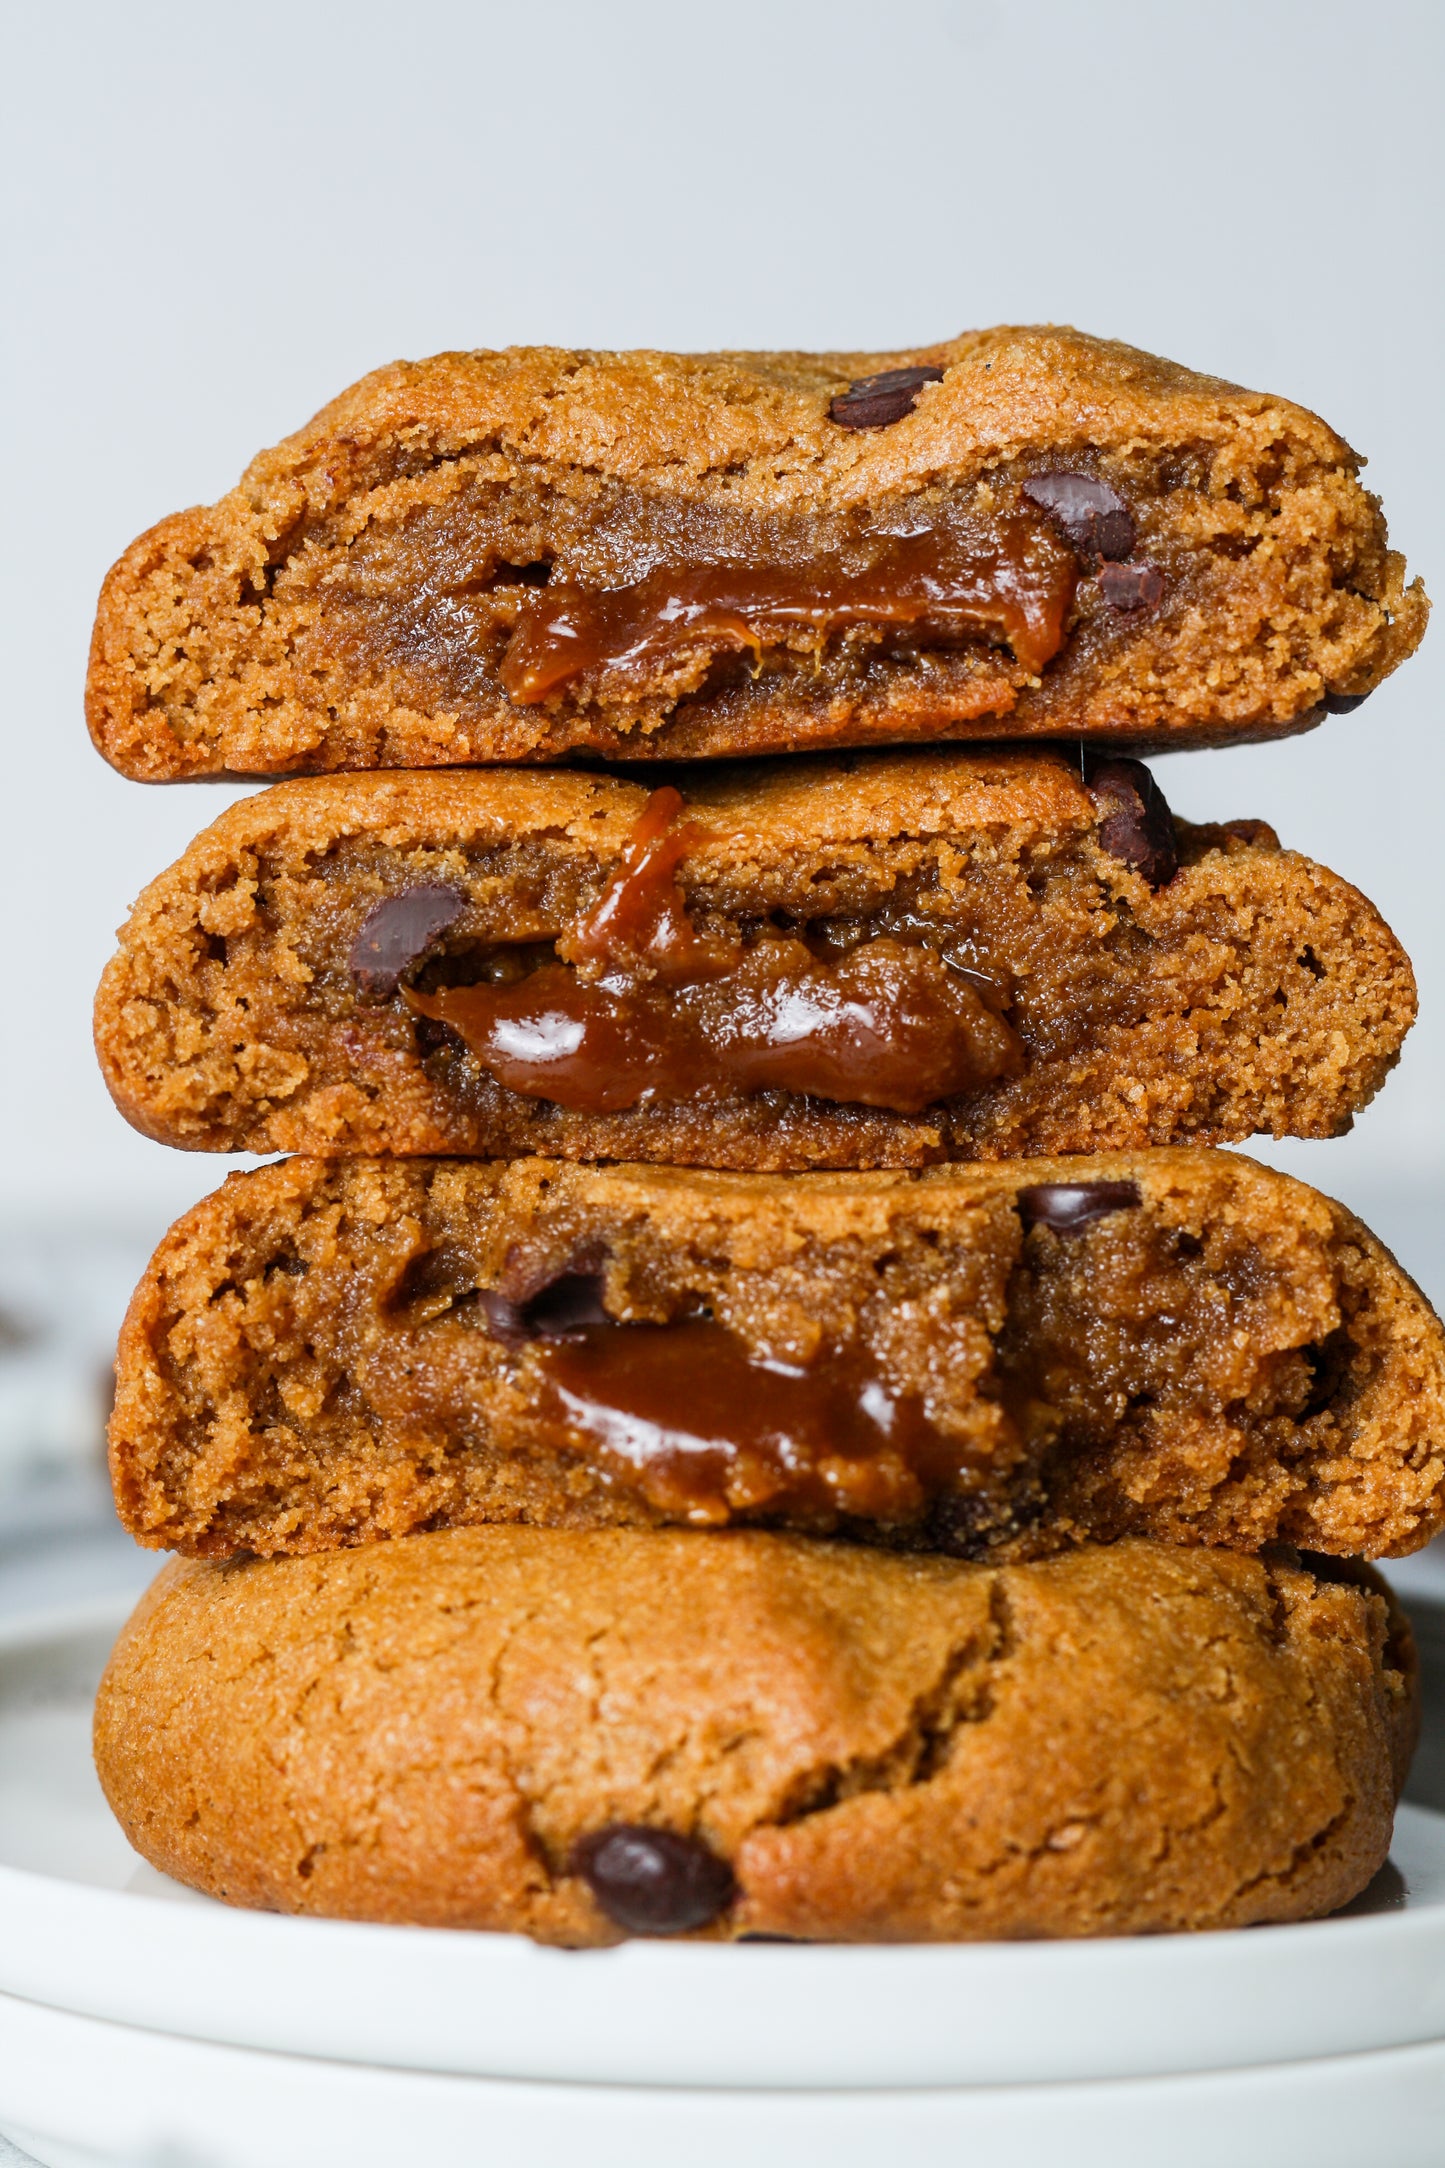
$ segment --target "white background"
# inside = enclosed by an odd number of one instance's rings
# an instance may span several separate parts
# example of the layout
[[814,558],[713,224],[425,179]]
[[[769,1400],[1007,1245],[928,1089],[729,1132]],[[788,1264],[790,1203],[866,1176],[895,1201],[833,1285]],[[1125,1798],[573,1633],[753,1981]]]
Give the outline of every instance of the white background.
[[[1067,320],[1317,407],[1367,455],[1396,540],[1438,595],[1445,591],[1445,494],[1441,471],[1441,155],[1445,9],[1435,0],[1013,0],[772,0],[343,4],[14,4],[2,37],[6,216],[3,512],[3,1058],[0,1063],[0,1213],[18,1223],[91,1217],[151,1233],[221,1175],[218,1161],[169,1153],[132,1135],[110,1108],[88,1051],[90,993],[130,899],[233,794],[219,785],[147,790],[110,775],[85,738],[80,696],[90,618],[102,573],[133,535],[172,509],[225,491],[248,458],[365,370],[396,355],[509,343],[894,347],[997,321]],[[1261,816],[1372,895],[1416,957],[1425,1012],[1400,1069],[1349,1141],[1268,1152],[1369,1211],[1426,1275],[1444,1181],[1445,945],[1441,930],[1445,630],[1358,714],[1283,746],[1173,757],[1159,771],[1173,802],[1193,817]]]

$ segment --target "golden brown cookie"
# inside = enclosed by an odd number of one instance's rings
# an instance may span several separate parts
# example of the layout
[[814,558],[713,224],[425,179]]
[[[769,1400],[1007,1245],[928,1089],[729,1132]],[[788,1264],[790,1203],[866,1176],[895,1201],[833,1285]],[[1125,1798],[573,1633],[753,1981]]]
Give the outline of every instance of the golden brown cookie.
[[1304,1563],[1130,1542],[1002,1569],[755,1533],[701,1534],[480,1529],[427,1535],[325,1558],[168,1565],[121,1636],[98,1696],[94,1744],[102,1785],[132,1844],[162,1872],[234,1904],[293,1913],[523,1932],[553,1944],[608,1944],[630,1931],[857,1941],[950,1941],[1214,1928],[1323,1915],[1357,1894],[1384,1861],[1414,1730],[1414,1666],[1407,1628],[1374,1576],[1320,1577]]
[[182,1219],[160,1247],[132,1302],[121,1338],[110,1460],[121,1519],[142,1543],[205,1556],[326,1550],[431,1528],[500,1520],[575,1527],[754,1521],[980,1556],[1028,1556],[1078,1540],[1134,1534],[1252,1549],[1276,1540],[1343,1555],[1410,1552],[1445,1521],[1445,1335],[1421,1293],[1352,1214],[1297,1182],[1222,1151],[1163,1150],[901,1173],[744,1176],[544,1161],[290,1160],[236,1176]]
[[732,755],[957,737],[1064,737],[1169,747],[1280,735],[1365,697],[1418,643],[1427,615],[1345,442],[1307,410],[1070,330],[1002,328],[900,354],[454,353],[377,370],[253,465],[220,503],[169,517],[130,547],[104,583],[93,640],[86,706],[94,742],[121,772],[143,779],[552,759],[578,749],[634,758]]
[[1265,824],[1177,825],[1142,765],[1040,754],[939,749],[696,771],[678,789],[563,771],[328,777],[278,786],[231,807],[140,900],[99,989],[95,1038],[109,1087],[130,1121],[165,1143],[210,1150],[554,1155],[763,1170],[912,1164],[1343,1130],[1392,1066],[1415,1011],[1410,963],[1371,905],[1338,877],[1280,846]]

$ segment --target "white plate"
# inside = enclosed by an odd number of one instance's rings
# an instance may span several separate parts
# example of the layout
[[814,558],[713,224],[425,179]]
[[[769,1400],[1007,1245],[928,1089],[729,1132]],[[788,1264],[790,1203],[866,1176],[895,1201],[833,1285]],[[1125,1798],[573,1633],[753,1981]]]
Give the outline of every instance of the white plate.
[[244,2047],[435,2072],[618,2085],[817,2089],[986,2085],[1231,2069],[1445,2040],[1445,1818],[1418,1807],[1402,1809],[1392,1863],[1368,1913],[1321,1923],[1201,1936],[1092,1942],[871,1949],[635,1943],[612,1952],[562,1953],[503,1936],[292,1919],[234,1911],[180,1889],[137,1859],[106,1809],[89,1762],[89,1698],[119,1617],[110,1609],[5,1630],[0,1643],[0,1991],[74,2013]]
[[204,2044],[51,2011],[0,1995],[0,2126],[48,2168],[580,2168],[895,2168],[1305,2168],[1439,2168],[1445,2149],[1445,2044],[1245,2071],[1091,2084],[860,2093],[720,2091],[531,2084],[371,2069]]

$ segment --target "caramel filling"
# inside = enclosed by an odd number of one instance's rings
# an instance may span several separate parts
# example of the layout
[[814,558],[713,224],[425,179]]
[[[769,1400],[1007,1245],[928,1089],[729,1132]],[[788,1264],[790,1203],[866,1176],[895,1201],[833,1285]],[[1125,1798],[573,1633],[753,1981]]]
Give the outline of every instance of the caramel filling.
[[955,1486],[961,1471],[961,1448],[934,1427],[917,1397],[890,1392],[863,1351],[851,1351],[805,1368],[753,1358],[734,1334],[712,1319],[694,1318],[667,1325],[594,1325],[536,1346],[546,1417],[585,1439],[589,1454],[664,1513],[699,1523],[725,1521],[732,1513],[765,1508],[811,1516],[856,1515],[888,1522],[915,1516],[928,1499]]
[[500,958],[493,981],[402,992],[413,1012],[455,1030],[481,1065],[508,1089],[583,1112],[610,1113],[646,1103],[778,1089],[910,1114],[1023,1069],[1022,1043],[972,980],[929,947],[889,936],[867,940],[834,960],[798,936],[771,936],[752,943],[699,933],[690,919],[675,874],[697,831],[675,819],[683,800],[670,786],[653,794],[599,903],[563,944],[572,962],[545,961],[509,981],[511,959]]
[[[490,1290],[480,1298],[491,1336],[506,1343],[541,1436],[602,1471],[610,1487],[667,1516],[705,1524],[753,1514],[814,1527],[852,1518],[905,1527],[926,1519],[933,1540],[967,1553],[1023,1534],[1048,1496],[1059,1513],[1086,1506],[1096,1525],[1131,1526],[1137,1479],[1211,1487],[1304,1424],[1330,1407],[1349,1360],[1331,1303],[1307,1303],[1299,1328],[1321,1337],[1282,1348],[1261,1328],[1281,1296],[1254,1243],[1236,1229],[1199,1235],[1161,1223],[1132,1180],[1030,1185],[1014,1199],[1023,1231],[1017,1256],[992,1259],[1000,1280],[961,1277],[956,1254],[932,1285],[948,1299],[935,1309],[911,1276],[818,1308],[839,1321],[807,1355],[777,1357],[750,1325],[724,1323],[691,1291],[669,1323],[611,1318],[597,1248],[519,1301]],[[967,1330],[999,1299],[986,1360]]]
[[982,635],[1007,643],[1026,671],[1038,674],[1062,646],[1079,568],[1071,550],[1040,520],[1016,512],[981,537],[944,525],[887,540],[867,569],[849,572],[839,558],[823,556],[789,566],[732,560],[689,566],[661,566],[636,583],[600,592],[556,580],[526,597],[498,674],[512,701],[532,705],[584,678],[606,675],[644,681],[660,667],[690,652],[750,651],[760,661],[764,649],[810,633],[819,650],[830,636],[859,627],[894,628],[910,633],[920,645],[946,646]]

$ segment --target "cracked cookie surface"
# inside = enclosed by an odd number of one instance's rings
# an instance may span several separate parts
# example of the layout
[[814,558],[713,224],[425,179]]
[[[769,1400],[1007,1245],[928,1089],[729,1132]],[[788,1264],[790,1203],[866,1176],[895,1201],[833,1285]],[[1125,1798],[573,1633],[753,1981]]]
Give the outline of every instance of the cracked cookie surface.
[[[631,759],[733,755],[958,737],[1088,737],[1159,748],[1281,735],[1366,696],[1420,641],[1427,612],[1346,443],[1307,410],[1076,331],[1002,328],[897,355],[593,353],[533,348],[445,355],[377,370],[253,465],[219,504],[173,515],[136,541],[105,580],[92,643],[86,707],[93,740],[117,769],[142,779],[553,759],[578,750]],[[848,400],[847,386],[902,367],[916,378],[901,398]]]
[[1319,1916],[1356,1895],[1383,1862],[1415,1730],[1414,1666],[1407,1628],[1369,1571],[1127,1543],[999,1569],[755,1533],[578,1533],[487,1529],[424,1535],[327,1558],[168,1565],[122,1634],[98,1696],[94,1744],[103,1787],[132,1844],[164,1873],[234,1904],[293,1913],[512,1931],[568,1946],[619,1940],[579,1866],[599,1830],[665,1831],[730,1867],[704,1935],[867,1941],[947,1941],[1214,1928]]
[[983,1557],[1027,1555],[1092,1538],[1142,1535],[1249,1550],[1280,1540],[1339,1555],[1389,1556],[1421,1547],[1445,1517],[1445,1336],[1426,1299],[1354,1216],[1299,1182],[1222,1151],[1179,1149],[896,1173],[750,1176],[537,1160],[289,1160],[232,1177],[171,1230],[140,1284],[121,1333],[109,1449],[117,1507],[140,1542],[203,1556],[326,1550],[433,1527],[508,1520],[571,1527],[756,1522]]
[[[658,842],[675,846],[656,897],[701,959],[625,955],[627,987],[606,994],[607,956],[577,952],[654,800],[636,781],[566,772],[327,777],[280,785],[230,809],[140,898],[96,999],[96,1046],[113,1097],[134,1125],[169,1145],[212,1150],[556,1155],[763,1170],[900,1165],[1342,1131],[1392,1067],[1416,1005],[1409,960],[1365,897],[1249,820],[1209,828],[1174,822],[1156,789],[1154,846],[1139,823],[1148,771],[1123,761],[1085,769],[1058,754],[938,749],[689,772]],[[574,1052],[542,1060],[538,1038],[574,1017],[600,1050],[582,1075]],[[517,1059],[518,1031],[531,1031],[531,1058]],[[744,1006],[755,1036],[738,1049]]]

